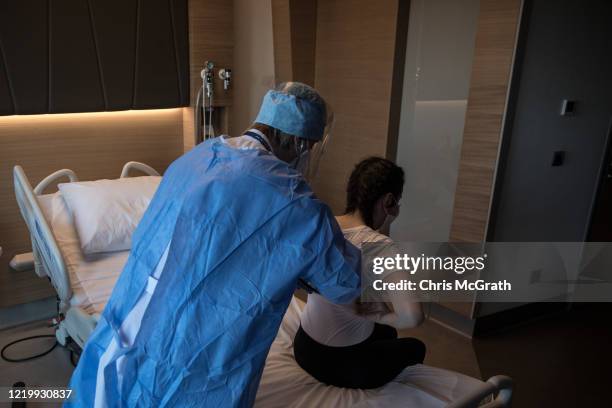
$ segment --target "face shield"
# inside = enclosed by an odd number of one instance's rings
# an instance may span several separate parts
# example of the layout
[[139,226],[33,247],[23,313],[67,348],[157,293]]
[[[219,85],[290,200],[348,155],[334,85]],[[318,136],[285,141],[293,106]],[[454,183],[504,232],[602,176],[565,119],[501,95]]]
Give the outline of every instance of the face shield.
[[282,146],[283,150],[289,149],[290,165],[301,173],[307,180],[312,181],[316,175],[320,162],[330,138],[330,134],[333,124],[333,115],[330,108],[319,94],[310,86],[296,82],[282,84],[275,90],[269,91],[265,96],[255,122],[267,125],[280,132],[283,138],[288,137],[294,140],[287,146]]
[[295,149],[296,147],[296,158],[290,164],[292,167],[302,174],[305,179],[309,182],[313,182],[317,175],[321,160],[324,155],[331,136],[331,132],[333,128],[334,118],[329,107],[327,107],[329,114],[322,138],[318,141],[300,138],[296,138]]

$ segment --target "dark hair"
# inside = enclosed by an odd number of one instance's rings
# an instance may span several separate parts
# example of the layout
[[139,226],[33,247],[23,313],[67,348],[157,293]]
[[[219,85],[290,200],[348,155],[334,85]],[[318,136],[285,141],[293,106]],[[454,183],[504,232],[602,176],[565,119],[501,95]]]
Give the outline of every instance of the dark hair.
[[347,198],[346,213],[352,213],[359,210],[366,225],[372,228],[373,220],[373,213],[375,202],[387,193],[392,193],[395,198],[399,200],[402,194],[404,182],[404,170],[391,161],[380,157],[370,157],[359,162],[355,167],[350,176],[347,187]]

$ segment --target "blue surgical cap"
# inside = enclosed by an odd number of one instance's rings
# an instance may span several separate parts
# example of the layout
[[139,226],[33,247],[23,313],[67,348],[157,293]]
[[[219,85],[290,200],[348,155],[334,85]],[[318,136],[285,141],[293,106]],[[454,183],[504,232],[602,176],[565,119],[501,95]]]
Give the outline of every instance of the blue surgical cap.
[[264,98],[258,115],[255,122],[267,125],[277,129],[284,133],[303,138],[317,141],[322,139],[326,123],[326,109],[324,105],[303,98],[277,91],[272,90],[267,92]]

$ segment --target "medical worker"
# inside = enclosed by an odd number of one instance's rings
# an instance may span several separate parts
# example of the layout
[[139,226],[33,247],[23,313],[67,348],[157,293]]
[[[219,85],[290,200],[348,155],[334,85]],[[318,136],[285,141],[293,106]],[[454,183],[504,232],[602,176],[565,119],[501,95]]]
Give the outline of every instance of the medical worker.
[[240,137],[210,139],[175,161],[168,169],[148,209],[134,234],[130,256],[95,330],[86,345],[70,383],[75,395],[67,406],[126,407],[247,407],[253,404],[267,354],[298,282],[301,278],[332,302],[347,303],[359,295],[359,251],[345,240],[328,207],[314,196],[303,176],[313,171],[326,141],[329,112],[324,101],[314,89],[299,83],[287,83],[266,94],[254,125]]

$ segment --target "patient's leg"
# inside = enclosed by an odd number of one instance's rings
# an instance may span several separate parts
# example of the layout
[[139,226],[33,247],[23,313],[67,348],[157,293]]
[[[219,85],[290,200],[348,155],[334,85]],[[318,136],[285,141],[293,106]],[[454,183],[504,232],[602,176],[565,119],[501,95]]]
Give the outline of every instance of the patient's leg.
[[318,380],[327,384],[341,387],[366,389],[379,387],[393,380],[405,367],[423,362],[426,350],[425,346],[419,339],[407,338],[398,339],[396,330],[389,326],[377,324],[374,331],[368,339],[356,345],[344,347],[335,347],[323,345],[311,338],[300,328],[295,338],[294,347],[296,360],[303,369]]
[[[426,347],[423,342],[415,338],[397,338],[397,333],[395,329],[389,326],[378,325],[373,334],[361,347],[362,362],[355,368],[356,372],[353,379],[354,383],[359,386],[358,388],[377,388],[391,381],[404,370],[403,369],[411,365],[423,363],[426,352]],[[387,332],[392,331],[395,335],[392,339],[383,335],[382,330]],[[378,334],[379,338],[375,338],[378,330]],[[384,326],[380,329],[378,326]]]

